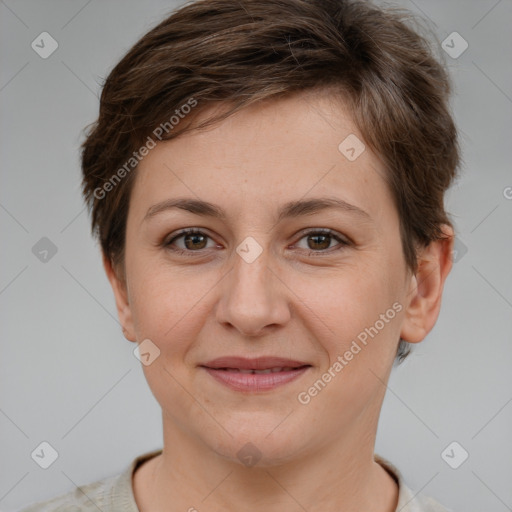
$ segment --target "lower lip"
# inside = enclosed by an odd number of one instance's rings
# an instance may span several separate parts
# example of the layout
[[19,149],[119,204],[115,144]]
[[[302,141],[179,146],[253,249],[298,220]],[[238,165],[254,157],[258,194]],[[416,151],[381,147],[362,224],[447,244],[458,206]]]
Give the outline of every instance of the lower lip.
[[203,367],[213,378],[230,388],[237,391],[250,391],[254,392],[271,390],[290,382],[298,378],[306,372],[311,367],[307,366],[292,370],[263,374],[254,374],[242,373],[237,371],[221,370],[205,367]]

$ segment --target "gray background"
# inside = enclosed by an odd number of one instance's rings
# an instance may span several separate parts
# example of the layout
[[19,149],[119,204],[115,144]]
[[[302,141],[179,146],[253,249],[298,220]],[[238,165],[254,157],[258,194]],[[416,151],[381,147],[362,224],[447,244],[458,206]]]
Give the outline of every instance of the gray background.
[[[118,323],[112,291],[102,269],[98,245],[90,238],[89,221],[81,199],[78,146],[82,139],[81,129],[96,118],[100,81],[133,43],[181,2],[145,1],[70,1],[0,0],[1,68],[0,72],[1,156],[0,224],[2,233],[0,279],[1,337],[0,378],[0,508],[6,511],[71,490],[80,485],[120,472],[135,456],[162,446],[160,409],[148,387],[139,362],[133,355],[134,344],[125,340]],[[512,188],[511,157],[512,67],[512,0],[404,0],[395,2],[428,19],[440,42],[455,30],[470,44],[457,60],[443,53],[455,83],[453,107],[464,153],[463,176],[447,195],[447,207],[455,222],[459,243],[458,259],[446,283],[441,315],[432,333],[392,375],[379,426],[376,452],[392,461],[401,470],[410,486],[433,496],[458,512],[512,511],[512,371],[512,271]],[[56,462],[44,471],[32,460],[31,453],[44,440],[60,453]],[[60,46],[48,59],[42,59],[30,46],[42,31],[50,32]],[[449,467],[440,454],[454,440],[469,452],[469,458],[456,470]],[[50,238],[58,252],[44,263],[31,250],[42,237]]]

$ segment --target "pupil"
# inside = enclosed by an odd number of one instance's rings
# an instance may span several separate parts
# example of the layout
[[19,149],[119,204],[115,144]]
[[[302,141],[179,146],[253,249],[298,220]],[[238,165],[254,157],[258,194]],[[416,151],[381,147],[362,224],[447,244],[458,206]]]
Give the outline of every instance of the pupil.
[[[320,248],[328,248],[329,244],[329,239],[330,235],[314,235],[310,237],[313,239],[322,239],[324,240],[324,244]],[[327,242],[325,245],[325,241],[327,240]],[[320,244],[322,244],[321,241]],[[317,243],[319,242],[314,242]],[[317,248],[318,250],[318,247],[316,247]]]
[[[188,249],[194,248],[198,248],[197,246],[198,245],[195,245],[198,238],[202,238],[202,239],[206,238],[202,235],[198,234],[188,234],[185,238],[185,244]],[[192,239],[193,239],[192,246],[191,246],[187,243]],[[200,248],[204,248],[202,247],[198,247]]]
[[[313,240],[313,244],[320,245],[320,247],[314,247],[317,249],[324,249],[329,247],[330,235],[313,235],[309,238]],[[188,249],[197,248],[198,239],[203,239],[203,245],[205,236],[198,234],[188,234],[185,238],[185,244]],[[192,241],[192,246],[188,243]],[[203,248],[203,246],[199,247],[199,248]]]

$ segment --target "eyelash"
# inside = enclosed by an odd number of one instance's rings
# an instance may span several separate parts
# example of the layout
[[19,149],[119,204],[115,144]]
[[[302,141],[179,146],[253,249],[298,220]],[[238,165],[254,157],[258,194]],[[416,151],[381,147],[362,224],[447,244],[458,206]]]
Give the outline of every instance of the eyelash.
[[[299,240],[299,241],[308,236],[313,234],[328,235],[340,243],[337,248],[332,248],[324,250],[304,250],[308,256],[317,256],[325,253],[330,254],[335,251],[340,250],[353,244],[352,242],[339,236],[332,230],[325,228],[315,228],[303,233]],[[194,253],[201,253],[207,249],[202,249],[196,251],[173,248],[170,245],[183,236],[190,234],[196,234],[203,235],[211,239],[209,235],[198,229],[192,228],[188,228],[182,230],[169,240],[162,243],[163,247],[177,254],[184,255],[190,255]]]

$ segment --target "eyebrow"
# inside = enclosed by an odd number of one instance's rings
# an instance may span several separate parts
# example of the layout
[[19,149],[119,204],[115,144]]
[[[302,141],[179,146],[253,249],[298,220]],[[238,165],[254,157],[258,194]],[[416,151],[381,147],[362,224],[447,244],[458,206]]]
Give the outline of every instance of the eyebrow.
[[[279,222],[284,219],[310,215],[329,209],[335,209],[350,213],[367,221],[372,221],[371,216],[364,210],[341,199],[334,197],[321,197],[304,200],[292,201],[284,204],[279,212],[277,221]],[[177,198],[163,201],[151,206],[144,217],[143,222],[148,220],[161,213],[173,209],[181,209],[200,216],[217,218],[221,220],[226,220],[226,215],[222,208],[208,202],[191,198]]]

